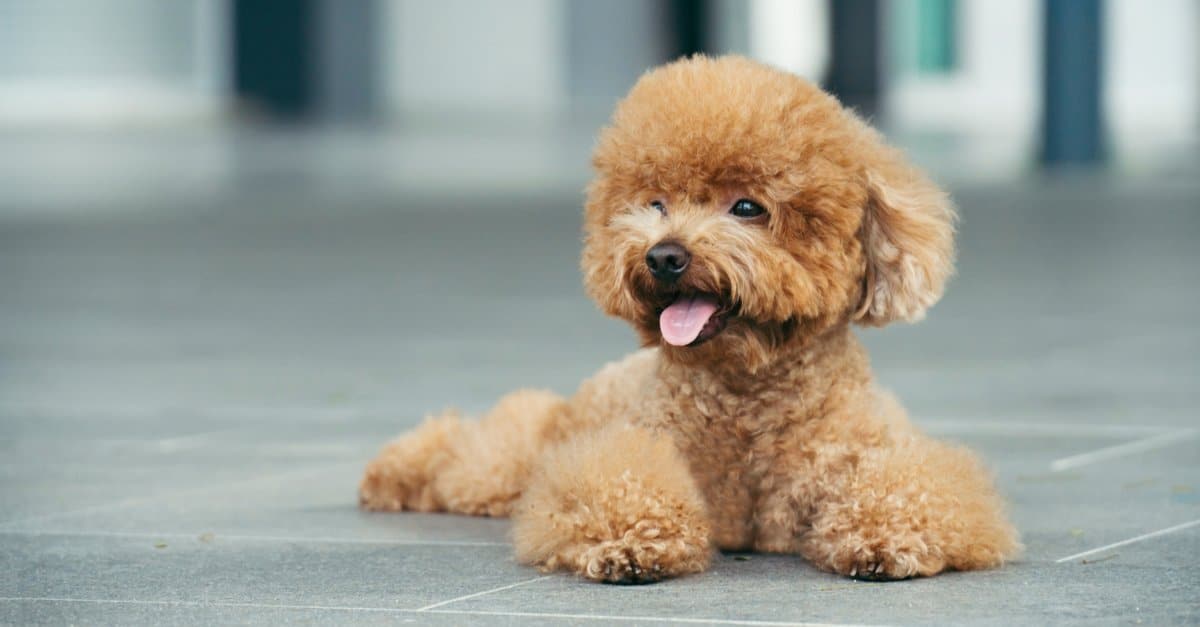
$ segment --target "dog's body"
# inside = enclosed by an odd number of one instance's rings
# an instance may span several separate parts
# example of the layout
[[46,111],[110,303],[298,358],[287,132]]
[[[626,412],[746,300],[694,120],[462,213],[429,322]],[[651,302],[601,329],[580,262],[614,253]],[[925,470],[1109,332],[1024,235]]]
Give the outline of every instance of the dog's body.
[[391,444],[368,467],[359,495],[366,508],[514,516],[514,542],[521,561],[605,581],[650,581],[705,569],[713,548],[800,553],[825,570],[864,578],[898,578],[999,565],[1020,546],[987,475],[970,453],[918,434],[894,399],[874,388],[867,358],[849,326],[917,319],[940,295],[953,259],[953,211],[943,194],[836,101],[797,78],[740,58],[695,58],[671,64],[646,75],[619,107],[597,148],[586,214],[585,285],[606,312],[631,322],[648,348],[602,370],[569,399],[538,391],[516,391],[477,423],[443,415]]

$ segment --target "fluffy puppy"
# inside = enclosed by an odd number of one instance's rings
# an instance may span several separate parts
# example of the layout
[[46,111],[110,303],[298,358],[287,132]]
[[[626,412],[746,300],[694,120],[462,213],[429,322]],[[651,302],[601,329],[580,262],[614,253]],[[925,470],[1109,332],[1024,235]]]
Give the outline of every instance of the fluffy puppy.
[[900,405],[873,385],[868,359],[850,327],[916,320],[939,298],[952,267],[955,215],[947,196],[838,101],[797,77],[739,57],[693,57],[648,72],[618,106],[594,153],[595,178],[587,191],[582,269],[587,290],[604,311],[633,325],[646,348],[602,369],[569,399],[538,391],[513,392],[477,422],[441,415],[390,444],[368,465],[359,493],[364,509],[436,511],[511,517],[517,558],[526,563],[610,582],[645,582],[704,570],[714,549],[798,553],[826,571],[859,578],[892,579],[998,566],[1020,546],[988,475],[971,452],[927,438],[910,425]]

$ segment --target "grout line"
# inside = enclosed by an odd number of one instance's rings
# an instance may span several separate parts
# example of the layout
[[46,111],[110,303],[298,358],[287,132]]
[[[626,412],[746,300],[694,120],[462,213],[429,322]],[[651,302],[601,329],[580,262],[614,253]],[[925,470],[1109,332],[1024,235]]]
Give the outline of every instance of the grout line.
[[[89,531],[0,529],[0,535],[15,535],[33,537],[47,536],[56,537],[93,537],[147,539],[177,539],[213,542],[228,541],[298,543],[417,546],[489,547],[494,546],[510,546],[508,542],[481,541],[376,539],[354,538],[343,538],[323,536],[280,536],[268,535],[224,534],[213,532],[190,533],[170,532],[166,533],[105,531]],[[199,539],[206,533],[211,533],[213,537],[209,540]]]
[[483,591],[457,597],[447,600],[431,604],[417,609],[418,612],[426,612],[447,605],[457,602],[479,597],[506,590],[545,580],[554,575],[546,575]]
[[[287,405],[220,405],[203,407],[185,406],[113,406],[107,407],[43,404],[0,404],[0,414],[79,415],[93,417],[99,415],[117,418],[151,418],[182,413],[192,416],[226,418],[253,416],[270,419],[314,419],[320,421],[381,418],[395,421],[396,429],[401,430],[414,424],[415,416],[396,412],[394,406],[386,405],[337,406]],[[1017,422],[998,420],[938,420],[913,421],[922,429],[943,429],[948,432],[994,434],[1021,436],[1062,435],[1098,435],[1114,437],[1128,435],[1151,435],[1163,432],[1169,428],[1154,426],[1074,423]]]
[[123,599],[72,598],[60,597],[0,597],[0,602],[45,602],[97,604],[151,606],[204,607],[303,610],[318,610],[356,612],[410,613],[416,611],[402,608],[391,608],[344,606],[302,605],[217,601],[190,601],[186,600],[170,601]]
[[[206,431],[153,439],[126,437],[112,437],[105,435],[83,439],[71,440],[79,442],[91,444],[116,445],[157,449],[157,452],[167,453],[194,447],[196,442],[202,442],[214,436],[244,431],[245,427],[237,427]],[[25,441],[32,440],[37,441],[44,440],[57,442],[62,440],[60,435],[19,435],[0,435],[0,441]]]
[[246,485],[266,481],[276,481],[293,476],[300,476],[327,471],[332,468],[349,466],[350,462],[341,462],[337,464],[324,465],[319,467],[280,473],[274,473],[218,485],[210,485],[177,491],[165,490],[159,493],[141,497],[131,497],[117,501],[99,504],[78,509],[37,515],[0,522],[0,529],[23,525],[33,522],[42,522],[84,514],[109,510],[186,495],[195,495],[216,490],[227,491]]
[[228,428],[203,432],[149,441],[148,443],[158,449],[158,452],[166,453],[175,452],[188,448],[192,448],[201,443],[212,438],[214,436],[237,432],[243,430],[240,428]]
[[919,420],[913,422],[917,427],[939,434],[972,434],[1022,436],[1027,437],[1058,436],[1128,437],[1158,435],[1169,430],[1169,427],[1138,425],[1091,424],[1083,423],[1042,423],[1022,422],[954,420]]
[[545,618],[601,621],[660,622],[689,624],[737,625],[777,627],[852,627],[847,624],[751,620],[702,618],[607,615],[540,612],[451,610],[433,610],[428,613],[502,617]]
[[1054,473],[1091,464],[1096,462],[1157,449],[1197,437],[1200,431],[1193,429],[1181,429],[1125,443],[1055,460],[1051,464],[1050,468]]
[[284,454],[298,456],[329,456],[354,454],[369,458],[377,453],[380,446],[378,440],[368,441],[347,441],[318,442],[298,441],[273,443],[256,446],[256,450],[261,454]]
[[48,597],[0,597],[0,602],[39,602],[93,604],[204,608],[208,607],[283,610],[305,610],[351,612],[368,612],[398,614],[414,614],[421,613],[472,616],[537,618],[639,622],[658,622],[692,624],[737,625],[772,627],[851,627],[851,624],[844,624],[682,617],[633,616],[544,612],[448,610],[436,609],[432,610],[376,607],[274,604],[266,603],[211,601],[165,601]]
[[158,406],[140,405],[99,407],[90,405],[38,404],[0,404],[0,414],[23,414],[63,416],[70,418],[81,416],[128,419],[135,418],[156,418],[182,414],[189,417],[232,418],[250,416],[272,419],[299,419],[338,420],[347,418],[384,417],[394,415],[393,410],[386,406],[352,407],[348,406],[274,405],[224,405],[208,406],[166,405]]
[[1200,519],[1195,520],[1152,532],[1086,551],[1058,559],[1055,563],[1061,563],[1089,556],[1098,553],[1145,540],[1183,530],[1200,524]]

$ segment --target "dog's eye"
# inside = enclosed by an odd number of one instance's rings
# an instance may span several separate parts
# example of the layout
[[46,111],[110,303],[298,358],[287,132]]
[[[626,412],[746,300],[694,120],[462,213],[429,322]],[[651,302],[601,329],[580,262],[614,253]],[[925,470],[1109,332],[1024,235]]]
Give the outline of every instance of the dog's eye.
[[665,216],[666,213],[666,208],[663,202],[658,200],[650,202],[650,206],[658,211]]
[[730,213],[737,217],[747,219],[759,217],[765,213],[765,209],[756,203],[748,199],[738,199],[730,209]]

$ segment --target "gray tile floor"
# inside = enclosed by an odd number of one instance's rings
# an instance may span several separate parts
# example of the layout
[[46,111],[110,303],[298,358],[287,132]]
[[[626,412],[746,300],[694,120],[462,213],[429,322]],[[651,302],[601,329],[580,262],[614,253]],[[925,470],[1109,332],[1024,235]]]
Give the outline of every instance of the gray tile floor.
[[528,149],[480,181],[456,186],[431,175],[454,156],[362,138],[103,138],[84,145],[39,139],[28,163],[11,147],[0,153],[0,546],[0,624],[312,623],[729,623],[1195,623],[1200,620],[1200,388],[1200,293],[1200,186],[1193,180],[1122,180],[1075,176],[956,187],[963,214],[960,275],[924,324],[866,332],[881,381],[897,391],[927,430],[979,448],[995,469],[1028,547],[1023,558],[1003,570],[884,584],[849,582],[781,556],[723,556],[703,575],[642,587],[603,587],[518,566],[508,554],[505,521],[442,516],[365,514],[355,508],[356,475],[382,442],[429,412],[451,404],[476,412],[511,387],[536,384],[568,393],[582,377],[634,346],[630,332],[593,310],[577,283],[580,171],[585,149]]

